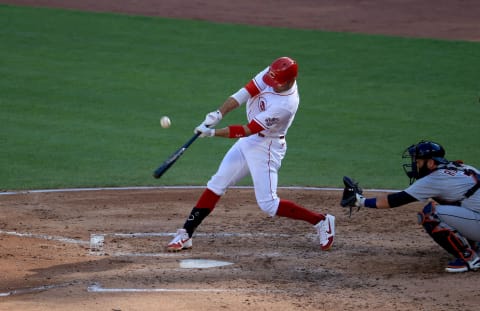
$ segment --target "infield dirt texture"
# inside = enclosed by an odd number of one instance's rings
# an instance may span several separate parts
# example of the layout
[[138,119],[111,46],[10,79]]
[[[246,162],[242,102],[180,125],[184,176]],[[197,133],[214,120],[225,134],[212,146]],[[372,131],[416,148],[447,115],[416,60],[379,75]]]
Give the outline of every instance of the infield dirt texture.
[[[417,204],[387,211],[363,210],[349,219],[337,204],[342,194],[338,191],[280,189],[279,195],[320,212],[334,214],[337,218],[337,236],[333,250],[322,253],[314,239],[314,229],[307,224],[282,218],[269,218],[257,208],[252,189],[232,189],[222,199],[214,212],[199,229],[193,250],[176,254],[166,254],[163,248],[176,228],[180,226],[203,189],[178,189],[114,190],[11,194],[0,196],[0,310],[143,310],[458,310],[478,310],[480,303],[480,273],[448,274],[443,270],[450,257],[432,241],[416,222],[416,212],[422,207]],[[168,1],[140,0],[136,1],[74,0],[9,0],[2,3],[69,8],[145,15],[288,27],[474,41],[480,41],[480,15],[478,1],[432,1],[318,1],[222,1]],[[222,267],[202,269],[184,269],[178,264],[185,259],[209,259],[233,263]],[[91,234],[99,234],[104,237],[103,253],[92,253],[90,247]],[[128,233],[145,233],[133,237]]]

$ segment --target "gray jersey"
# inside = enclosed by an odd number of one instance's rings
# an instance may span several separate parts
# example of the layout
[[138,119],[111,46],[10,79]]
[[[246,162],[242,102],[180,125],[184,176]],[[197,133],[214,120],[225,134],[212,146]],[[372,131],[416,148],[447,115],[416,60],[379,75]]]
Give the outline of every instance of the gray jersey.
[[421,202],[430,198],[431,198],[443,204],[459,205],[477,212],[480,212],[480,190],[476,191],[471,197],[467,198],[465,197],[465,193],[477,183],[473,176],[469,176],[463,172],[466,169],[472,169],[478,173],[478,170],[468,165],[462,165],[458,168],[452,165],[447,165],[444,167],[436,170],[423,178],[419,179],[404,191]]

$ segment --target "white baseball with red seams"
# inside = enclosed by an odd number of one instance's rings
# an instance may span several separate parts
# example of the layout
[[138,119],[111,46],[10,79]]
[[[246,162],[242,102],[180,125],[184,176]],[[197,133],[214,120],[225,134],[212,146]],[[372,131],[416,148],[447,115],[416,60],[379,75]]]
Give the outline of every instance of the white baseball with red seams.
[[[276,192],[278,181],[278,171],[287,149],[286,137],[288,129],[292,123],[299,105],[299,97],[296,81],[288,91],[278,93],[264,82],[263,77],[268,71],[268,67],[253,78],[244,88],[248,91],[249,97],[246,101],[246,115],[249,122],[254,120],[265,129],[258,134],[241,138],[235,143],[225,156],[217,172],[208,182],[207,187],[219,195],[223,195],[227,188],[235,184],[250,173],[254,184],[256,199],[261,209],[269,215],[274,216],[277,211],[279,200]],[[238,100],[240,104],[244,104],[242,100]]]

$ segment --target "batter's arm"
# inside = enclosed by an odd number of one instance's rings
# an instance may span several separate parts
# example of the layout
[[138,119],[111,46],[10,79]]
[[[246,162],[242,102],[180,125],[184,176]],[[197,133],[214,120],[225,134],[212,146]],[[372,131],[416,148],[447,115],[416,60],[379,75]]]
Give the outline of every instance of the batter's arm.
[[[248,87],[243,87],[226,99],[225,101],[218,110],[224,117],[227,114],[231,111],[237,108],[247,101],[252,95],[248,89],[246,88]],[[253,83],[251,81],[247,86]],[[260,92],[257,89],[256,93]]]
[[[198,130],[201,132],[207,132],[209,131],[199,129],[202,127],[213,129],[217,125],[218,125],[223,118],[226,114],[240,106],[239,102],[235,98],[231,96],[215,111],[213,111],[207,114],[204,121],[202,123],[196,130]],[[200,137],[211,136],[205,133],[205,135]]]
[[254,120],[253,119],[249,124],[245,125],[231,125],[227,127],[215,130],[214,135],[215,136],[229,138],[237,138],[244,137],[261,132],[264,128]]
[[219,108],[218,110],[220,111],[223,117],[230,112],[240,106],[239,102],[234,98],[232,97],[230,97],[225,100],[225,101]]

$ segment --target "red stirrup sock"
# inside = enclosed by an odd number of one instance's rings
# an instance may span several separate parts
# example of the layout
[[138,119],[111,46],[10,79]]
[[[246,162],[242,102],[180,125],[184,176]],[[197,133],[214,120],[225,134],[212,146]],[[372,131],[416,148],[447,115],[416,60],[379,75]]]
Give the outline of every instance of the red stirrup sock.
[[220,196],[216,194],[207,188],[198,200],[195,206],[199,208],[207,208],[211,211],[214,209],[217,203],[220,198]]
[[280,200],[277,212],[277,216],[285,217],[298,220],[303,220],[310,223],[310,224],[315,225],[320,221],[325,219],[325,216],[321,214],[313,212],[294,203],[290,201],[286,200]]

